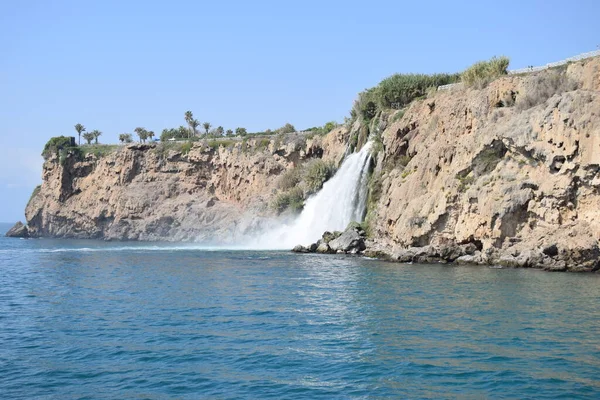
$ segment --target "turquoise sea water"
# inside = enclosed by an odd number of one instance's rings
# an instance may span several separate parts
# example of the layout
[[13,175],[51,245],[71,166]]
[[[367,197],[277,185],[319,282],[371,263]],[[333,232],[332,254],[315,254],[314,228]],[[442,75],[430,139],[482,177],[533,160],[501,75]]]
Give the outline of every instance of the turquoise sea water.
[[307,399],[328,398],[520,398],[551,399],[600,398],[600,276],[474,267],[401,265],[354,257],[303,255],[280,252],[210,251],[185,246],[79,241],[0,239],[0,398],[94,399],[99,398],[212,398]]

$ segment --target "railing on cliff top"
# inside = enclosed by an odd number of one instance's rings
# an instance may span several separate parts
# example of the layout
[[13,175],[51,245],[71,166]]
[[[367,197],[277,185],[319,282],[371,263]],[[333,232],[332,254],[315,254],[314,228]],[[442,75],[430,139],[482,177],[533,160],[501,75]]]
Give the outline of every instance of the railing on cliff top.
[[[583,53],[576,56],[565,59],[557,62],[549,63],[543,66],[539,66],[535,67],[534,66],[513,70],[508,70],[508,75],[512,75],[536,72],[556,67],[567,64],[570,62],[578,61],[594,57],[600,56],[600,50]],[[456,87],[462,86],[463,85],[462,81],[457,83],[449,84],[439,86],[437,90],[447,90]]]

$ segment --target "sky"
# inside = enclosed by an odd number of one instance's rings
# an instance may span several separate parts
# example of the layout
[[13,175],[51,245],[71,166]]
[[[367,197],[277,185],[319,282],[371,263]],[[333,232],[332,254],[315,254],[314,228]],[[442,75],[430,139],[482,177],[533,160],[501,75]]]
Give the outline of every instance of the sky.
[[26,1],[0,0],[0,222],[24,221],[24,208],[34,187],[41,183],[42,148],[50,136],[77,135],[73,127],[77,123],[102,131],[101,143],[117,143],[119,134],[133,131],[138,125],[157,132],[184,124],[184,112],[191,109],[198,120],[229,129],[245,126],[250,132],[277,128],[289,122],[299,129],[321,125],[330,120],[342,122],[358,93],[394,73],[459,72],[475,62],[497,55],[510,56],[512,69],[544,64],[596,49],[600,46],[599,0],[494,1],[334,1],[306,1],[298,2],[266,1],[122,0],[84,1],[34,0]]

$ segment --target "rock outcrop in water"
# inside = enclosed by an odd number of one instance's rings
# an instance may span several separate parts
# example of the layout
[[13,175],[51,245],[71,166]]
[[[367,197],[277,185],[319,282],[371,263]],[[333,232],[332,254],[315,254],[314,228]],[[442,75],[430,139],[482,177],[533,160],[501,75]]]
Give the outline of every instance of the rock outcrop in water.
[[[139,240],[205,240],[226,241],[238,232],[250,231],[273,213],[268,206],[274,195],[276,178],[288,169],[313,157],[340,161],[350,141],[360,149],[370,137],[374,141],[366,222],[368,237],[365,254],[398,261],[471,263],[577,271],[600,270],[600,58],[572,63],[563,72],[547,71],[527,75],[501,77],[480,90],[457,87],[411,103],[406,110],[381,112],[368,123],[339,128],[322,138],[310,139],[305,146],[276,146],[272,140],[261,152],[251,140],[249,152],[237,147],[215,149],[197,143],[188,154],[173,151],[162,155],[149,145],[131,145],[101,158],[90,156],[82,161],[67,160],[63,166],[54,158],[44,164],[43,183],[26,208],[29,234],[43,236]],[[332,238],[304,249],[326,253],[356,249],[342,244],[334,250],[332,246],[339,238]],[[332,211],[315,207],[320,213]]]
[[5,235],[6,237],[23,238],[28,238],[29,234],[27,226],[20,221],[19,220],[12,228],[7,231]]

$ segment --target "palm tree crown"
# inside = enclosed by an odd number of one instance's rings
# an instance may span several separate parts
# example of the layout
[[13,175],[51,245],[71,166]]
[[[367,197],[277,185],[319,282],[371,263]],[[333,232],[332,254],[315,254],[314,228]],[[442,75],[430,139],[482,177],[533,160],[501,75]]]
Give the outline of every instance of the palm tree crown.
[[85,132],[85,127],[81,124],[77,123],[74,127],[78,134],[79,138],[78,144],[80,145],[82,132]]

